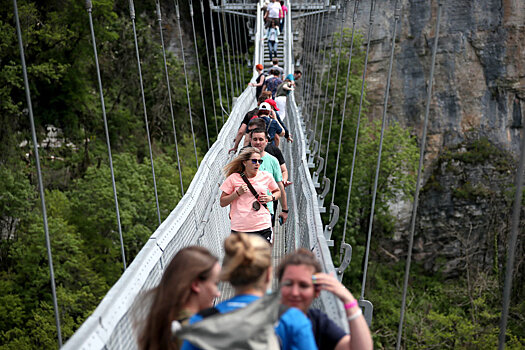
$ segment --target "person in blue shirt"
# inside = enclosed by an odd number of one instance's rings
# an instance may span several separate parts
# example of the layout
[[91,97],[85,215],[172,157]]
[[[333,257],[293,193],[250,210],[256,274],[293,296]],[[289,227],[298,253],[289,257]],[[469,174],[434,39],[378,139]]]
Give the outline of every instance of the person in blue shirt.
[[[225,256],[220,276],[221,280],[230,282],[235,289],[235,296],[230,299],[216,305],[216,309],[221,313],[229,312],[244,307],[262,297],[271,283],[272,277],[272,265],[271,246],[262,238],[257,235],[242,233],[231,234],[224,242]],[[288,350],[300,350],[317,349],[312,330],[312,325],[305,315],[298,308],[290,307],[281,316],[278,323],[275,327],[275,331],[280,341],[281,349]],[[184,341],[182,350],[198,349],[188,341]],[[197,314],[190,319],[190,324],[201,321],[203,316]]]
[[[349,290],[332,275],[323,273],[321,267],[314,254],[307,249],[301,248],[293,253],[286,256],[281,262],[277,270],[277,275],[281,288],[281,300],[282,304],[299,308],[311,321],[315,338],[319,349],[352,350],[373,350],[373,344],[369,328],[356,299]],[[315,298],[319,296],[321,290],[331,292],[343,303],[348,319],[350,334],[346,334],[343,330],[322,311],[310,307]]]

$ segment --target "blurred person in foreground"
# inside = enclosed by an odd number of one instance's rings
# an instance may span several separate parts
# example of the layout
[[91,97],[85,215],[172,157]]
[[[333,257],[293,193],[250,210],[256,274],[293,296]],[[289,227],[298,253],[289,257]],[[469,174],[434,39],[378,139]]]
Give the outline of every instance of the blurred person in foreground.
[[[301,248],[285,257],[281,262],[277,270],[277,275],[281,290],[281,302],[285,305],[299,308],[311,320],[314,336],[319,349],[330,349],[341,350],[345,349],[362,350],[373,350],[373,344],[369,328],[356,299],[349,290],[332,275],[323,273],[321,267],[314,254],[307,249]],[[322,290],[332,293],[343,303],[345,309],[351,334],[347,334],[321,310],[310,308],[314,299],[319,296]]]

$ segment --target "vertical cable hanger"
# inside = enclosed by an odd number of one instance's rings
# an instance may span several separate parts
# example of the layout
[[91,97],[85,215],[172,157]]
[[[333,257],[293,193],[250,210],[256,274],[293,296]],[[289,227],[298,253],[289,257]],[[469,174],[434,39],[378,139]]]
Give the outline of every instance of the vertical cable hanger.
[[160,37],[162,49],[165,74],[168,93],[168,98],[173,131],[174,137],[175,148],[177,160],[177,164],[180,182],[182,196],[184,196],[184,188],[180,160],[178,146],[177,134],[175,125],[175,121],[173,107],[170,84],[169,74],[168,70],[167,63],[165,48],[163,36],[162,23],[162,18],[160,4],[158,0],[157,0],[156,5],[157,19],[159,26]]
[[239,55],[240,51],[239,44],[239,38],[237,28],[237,15],[230,15],[230,25],[232,28],[231,32],[234,52],[234,59],[236,66],[236,81],[238,81],[237,91],[237,95],[240,95],[243,89],[242,78],[241,80],[240,63],[240,59]]
[[233,76],[232,74],[234,84],[233,87],[234,89],[233,96],[239,96],[239,87],[238,74],[237,69],[238,71],[238,65],[236,60],[235,47],[235,40],[234,33],[232,25],[233,20],[232,19],[233,15],[226,15],[225,13],[224,18],[225,32],[225,38],[228,33],[228,37],[231,43],[230,49],[231,53],[231,60],[233,67],[231,67],[233,72]]
[[305,29],[306,35],[305,45],[303,56],[303,61],[304,69],[306,73],[307,77],[305,77],[305,82],[303,92],[303,103],[308,100],[310,90],[311,76],[311,71],[312,63],[310,57],[310,52],[312,51],[313,43],[313,28],[314,24],[312,21],[308,21],[308,25]]
[[[395,49],[395,43],[398,21],[399,23],[399,18],[400,8],[398,8],[399,0],[396,0],[395,5],[395,12],[392,39],[391,51],[390,56],[388,73],[383,106],[383,110],[381,131],[375,177],[372,198],[372,203],[366,244],[364,268],[363,272],[362,287],[360,299],[360,304],[365,310],[365,319],[367,316],[367,308],[366,304],[371,304],[370,302],[364,299],[369,256],[371,236],[373,226],[373,222],[375,207],[375,203],[377,195],[377,190],[379,173],[381,162],[382,149],[384,136],[384,132],[386,124],[386,114],[388,105],[389,93],[393,61]],[[367,318],[367,322],[372,319]],[[369,313],[369,314],[371,318],[371,313]]]
[[[340,130],[339,137],[337,154],[336,159],[336,164],[333,183],[332,192],[331,205],[335,204],[334,203],[334,199],[336,191],[338,174],[339,163],[342,144],[342,139],[344,127],[344,123],[346,111],[347,102],[348,98],[348,89],[350,77],[351,68],[353,52],[355,31],[355,26],[357,18],[357,13],[359,4],[359,0],[355,0],[352,21],[351,40],[349,54],[349,61],[347,67],[345,93],[343,102],[343,106],[341,114]],[[341,245],[341,255],[342,253],[343,245]]]
[[157,212],[158,223],[160,226],[161,222],[160,211],[158,197],[156,181],[154,165],[151,142],[151,138],[149,128],[149,123],[147,115],[146,103],[145,98],[141,65],[140,56],[138,46],[138,42],[136,32],[135,17],[135,13],[133,0],[129,0],[130,16],[132,23],[134,39],[137,62],[138,69],[141,94],[145,124],[146,131],[149,150],[151,168],[152,170],[152,174],[154,190],[155,199]]
[[[365,80],[367,69],[370,48],[370,44],[373,26],[375,18],[374,9],[375,7],[374,0],[371,3],[368,32],[367,37],[367,42],[365,58],[363,71],[359,105],[358,110],[356,129],[354,139],[354,143],[353,152],[350,175],[348,187],[348,191],[347,198],[345,214],[344,225],[342,234],[341,245],[346,244],[346,232],[348,221],[348,217],[353,181],[354,171],[357,154],[358,136],[359,138],[360,125],[364,96]],[[344,251],[340,250],[340,255],[342,255]]]
[[187,99],[188,103],[189,112],[190,124],[192,135],[194,150],[196,163],[196,167],[198,170],[199,165],[197,153],[197,150],[195,136],[193,124],[191,104],[188,79],[186,67],[186,62],[184,54],[184,50],[182,36],[182,32],[180,22],[180,13],[179,4],[178,0],[175,0],[176,15],[179,33],[180,44],[181,46],[181,53],[183,61],[183,66],[185,79]]
[[315,15],[317,18],[315,28],[315,35],[312,35],[311,43],[308,54],[309,58],[309,66],[308,70],[310,73],[308,74],[309,76],[308,92],[305,97],[306,114],[308,126],[310,126],[312,120],[311,113],[311,109],[310,105],[313,98],[315,88],[314,71],[315,67],[317,66],[315,60],[314,56],[316,51],[316,47],[318,42],[318,36],[320,21],[320,14]]
[[[315,116],[314,139],[316,138],[317,133],[317,129],[319,122],[319,118],[318,120],[319,113],[320,103],[322,95],[320,93],[317,99],[317,106]],[[322,49],[323,55],[321,67],[325,67],[326,57],[326,51],[328,40],[325,39],[324,42],[323,51]],[[322,91],[322,87],[323,79],[325,76],[324,72],[321,72],[319,80],[319,89],[321,93]],[[323,135],[319,135],[319,155],[321,151],[321,140],[322,136]],[[328,35],[328,21],[327,19],[326,24],[325,36]],[[322,134],[322,130],[321,133]]]
[[232,110],[233,108],[233,98],[235,94],[234,82],[232,72],[232,65],[230,56],[231,46],[228,42],[227,38],[226,25],[226,16],[224,10],[225,9],[221,9],[222,25],[222,29],[224,33],[224,37],[225,41],[223,43],[226,43],[227,50],[228,68],[229,70],[231,87],[230,94],[232,101]]
[[[326,78],[325,92],[323,95],[324,99],[322,117],[320,133],[319,140],[319,150],[321,153],[322,147],[322,142],[324,135],[324,128],[326,112],[326,107],[327,103],[326,102],[328,94],[328,90],[329,86],[332,61],[332,54],[331,52],[335,42],[335,35],[332,31],[331,37],[331,41],[329,55],[329,60],[328,71],[326,75],[327,79]],[[336,6],[335,21],[337,21],[340,6]],[[325,41],[325,47],[324,51],[327,52],[326,45],[327,41]],[[327,178],[323,175],[323,182]],[[319,169],[318,172],[322,171],[324,169]]]
[[[314,123],[313,130],[313,141],[317,140],[316,139],[316,135],[317,131],[318,121],[317,114],[314,121],[315,103],[315,98],[312,99],[311,116],[312,122]],[[314,89],[314,93],[320,90],[321,86],[322,74],[320,78],[320,75],[319,69],[318,68],[314,73],[315,76],[313,81],[317,82],[317,89]],[[322,40],[324,25],[325,15],[324,11],[321,15],[321,21],[320,28],[319,41]],[[319,49],[314,59],[317,63],[320,60],[321,50]],[[320,96],[317,94],[317,107],[319,104]],[[322,65],[319,67],[323,67]]]
[[[339,71],[340,62],[344,32],[344,25],[346,18],[346,9],[348,1],[349,0],[345,0],[345,3],[343,7],[343,12],[340,29],[340,35],[338,57],[336,67],[333,92],[330,119],[328,135],[326,147],[326,154],[325,158],[327,161],[329,152],[331,135],[332,126],[333,120],[333,116],[335,105],[335,97],[337,92],[337,88]],[[325,162],[323,177],[326,177],[327,163],[329,162]]]
[[46,246],[50,276],[50,280],[52,295],[54,309],[54,313],[57,332],[58,344],[60,349],[62,346],[62,337],[59,312],[57,298],[54,271],[50,239],[47,216],[45,197],[38,148],[38,142],[35,128],[30,91],[28,80],[24,49],[18,10],[17,1],[13,0],[14,12],[21,61],[24,84],[27,105],[30,122],[32,139],[37,173],[39,191],[42,210],[42,214],[45,236]]
[[436,56],[438,44],[441,17],[443,4],[443,0],[440,0],[438,4],[438,9],[436,23],[436,28],[434,41],[432,49],[432,56],[427,94],[425,115],[420,148],[420,154],[416,184],[416,188],[414,196],[414,202],[412,210],[409,244],[403,285],[402,300],[397,336],[396,349],[399,350],[401,346],[401,341],[406,303],[406,299],[408,286],[408,280],[410,272],[411,259],[415,232],[415,225],[419,200],[419,195],[421,187],[421,179],[426,145],[427,131],[430,108],[431,99]]
[[[217,15],[218,19],[219,33],[219,38],[221,45],[222,59],[224,78],[225,87],[227,104],[228,109],[231,113],[230,102],[230,96],[232,92],[231,90],[229,91],[228,81],[228,77],[226,69],[225,50],[225,42],[223,39],[223,35],[222,33],[223,29],[221,17],[222,17],[222,13],[218,13]],[[228,64],[230,68],[231,66],[228,59]],[[231,87],[233,87],[233,84],[231,84]],[[219,12],[222,12],[222,8],[221,11]],[[229,54],[228,57],[229,59]],[[231,79],[231,74],[230,77]]]
[[[221,109],[222,125],[224,125],[224,114],[228,115],[223,105],[222,92],[220,81],[219,71],[220,71],[217,59],[217,49],[215,37],[215,32],[213,19],[212,4],[213,4],[210,0],[210,21],[212,33],[212,40],[214,56],[215,66],[216,67],[215,72],[219,97],[219,102]],[[224,67],[224,52],[222,56],[223,60],[223,69]],[[225,89],[227,93],[227,84],[225,81]],[[226,78],[226,74],[224,70],[224,75]]]
[[96,68],[97,74],[101,106],[104,124],[104,127],[108,152],[108,157],[110,168],[113,191],[119,237],[124,271],[127,269],[123,239],[117,193],[113,165],[111,148],[105,106],[102,83],[97,51],[92,16],[92,5],[91,0],[86,0],[86,8],[88,12],[91,36],[94,54]]
[[236,28],[235,32],[237,33],[238,39],[238,53],[240,74],[241,84],[240,83],[241,88],[241,92],[243,91],[245,86],[244,69],[244,65],[242,53],[243,49],[242,48],[242,39],[241,26],[242,18],[238,18],[238,16],[235,16],[235,28]]
[[506,267],[502,301],[502,311],[500,323],[500,328],[498,349],[503,350],[505,347],[505,343],[507,324],[511,298],[512,282],[512,278],[514,267],[518,235],[519,231],[520,215],[523,190],[523,179],[525,167],[525,137],[522,136],[521,141],[521,151],[520,158],[516,175],[515,184],[516,190],[513,205],[510,239],[508,246],[508,254],[506,263]]
[[319,51],[319,35],[321,23],[321,13],[319,13],[315,16],[317,17],[315,31],[315,35],[312,46],[310,55],[311,57],[311,78],[310,89],[308,97],[307,108],[308,121],[310,126],[311,126],[313,119],[312,113],[313,109],[312,107],[316,89],[316,85],[317,81],[315,79],[318,68],[317,56]]
[[193,1],[189,0],[189,7],[192,26],[192,30],[193,34],[196,57],[197,69],[199,82],[200,92],[202,104],[204,124],[207,144],[208,150],[210,147],[210,143],[208,130],[206,110],[205,103],[202,81],[200,66],[200,61],[197,44],[197,39],[195,30],[194,17]]
[[[207,65],[209,73],[209,77],[211,94],[213,110],[214,122],[215,124],[216,134],[218,137],[219,131],[217,117],[216,105],[214,89],[212,76],[212,72],[210,62],[210,55],[207,36],[207,32],[206,23],[203,0],[200,0],[201,15],[202,17],[204,35],[206,52]],[[217,65],[214,73],[217,74]]]

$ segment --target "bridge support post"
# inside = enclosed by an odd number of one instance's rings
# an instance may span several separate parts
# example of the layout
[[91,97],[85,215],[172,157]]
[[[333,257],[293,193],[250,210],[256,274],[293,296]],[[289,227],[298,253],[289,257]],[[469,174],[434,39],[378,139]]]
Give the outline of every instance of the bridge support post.
[[324,235],[326,240],[329,247],[334,246],[334,243],[332,239],[331,241],[331,237],[335,224],[336,224],[339,217],[339,207],[331,202],[330,208],[332,215],[332,219],[329,224],[325,226]]
[[324,158],[317,156],[318,162],[319,160],[319,165],[316,171],[314,171],[312,179],[315,188],[320,188],[320,185],[318,179],[319,179],[319,175],[323,168],[324,164]]
[[318,196],[318,204],[320,213],[324,213],[326,212],[326,208],[324,206],[324,198],[325,200],[327,194],[329,191],[331,182],[329,178],[325,177],[323,177],[323,182],[325,186],[323,189],[322,193],[319,195]]
[[352,248],[350,244],[346,243],[342,243],[340,251],[341,251],[341,255],[344,252],[343,258],[340,265],[336,270],[339,281],[342,282],[343,276],[345,271],[348,267],[351,261],[352,253]]

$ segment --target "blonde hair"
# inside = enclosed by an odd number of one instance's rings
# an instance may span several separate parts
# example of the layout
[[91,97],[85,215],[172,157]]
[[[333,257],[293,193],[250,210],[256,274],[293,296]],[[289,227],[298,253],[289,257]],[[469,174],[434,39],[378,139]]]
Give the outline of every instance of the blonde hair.
[[261,154],[258,148],[251,147],[245,147],[240,151],[239,155],[235,158],[223,168],[223,174],[227,177],[234,173],[239,173],[244,171],[245,169],[243,162],[249,160],[253,153]]
[[256,234],[234,233],[229,236],[224,242],[225,252],[225,256],[220,276],[222,281],[229,281],[235,287],[260,287],[264,276],[264,272],[270,267],[272,262],[271,253],[271,247],[266,240]]

